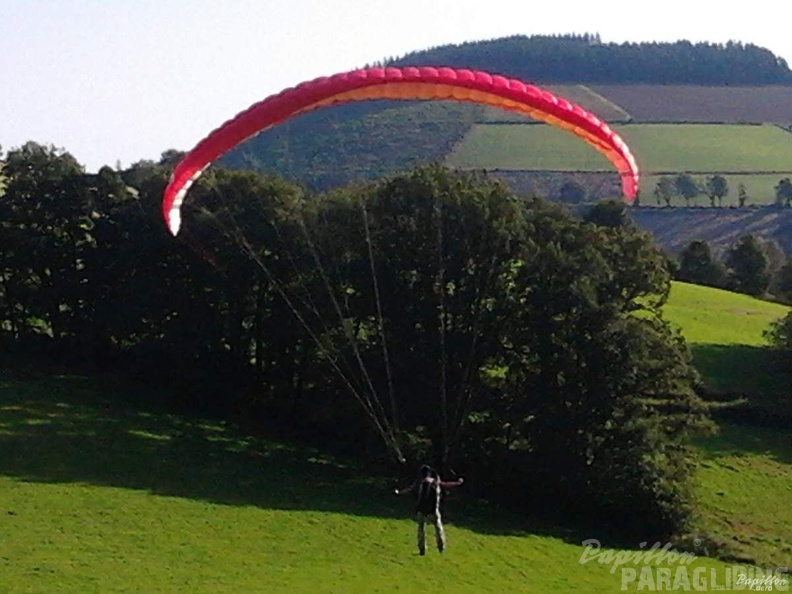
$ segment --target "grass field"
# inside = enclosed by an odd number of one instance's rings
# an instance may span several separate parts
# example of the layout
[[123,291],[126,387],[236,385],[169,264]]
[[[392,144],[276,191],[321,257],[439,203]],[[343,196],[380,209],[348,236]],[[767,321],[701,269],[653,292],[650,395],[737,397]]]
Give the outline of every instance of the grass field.
[[756,398],[766,397],[771,398],[783,397],[788,399],[790,388],[774,371],[773,353],[767,349],[763,333],[773,321],[784,316],[789,309],[785,306],[760,300],[744,295],[683,283],[674,283],[669,301],[664,308],[665,318],[679,328],[692,349],[695,363],[707,385],[714,390],[736,394],[749,394]]
[[692,345],[705,344],[758,346],[766,346],[763,333],[772,321],[782,317],[789,310],[786,306],[757,299],[746,295],[686,283],[674,282],[668,303],[664,307],[664,316],[673,324],[679,327],[687,342]]
[[[409,503],[391,494],[400,477],[373,476],[321,452],[250,436],[228,423],[179,416],[133,403],[152,400],[151,394],[106,380],[0,369],[0,591],[9,593],[206,592],[414,592],[428,588],[462,592],[618,592],[626,575],[608,563],[581,562],[583,540],[598,535],[569,532],[528,516],[518,518],[454,492],[447,503],[449,549],[442,557],[432,551],[423,559],[415,553]],[[707,568],[708,585],[724,585],[734,562],[779,566],[792,564],[792,443],[788,433],[724,424],[719,435],[699,441],[703,456],[695,484],[699,499],[695,526],[709,547],[714,543],[733,558],[729,563],[698,557],[689,568]],[[759,349],[762,330],[783,308],[741,296],[675,283],[666,314],[693,344]],[[638,590],[638,582],[625,583],[626,591],[670,591],[671,583],[652,581]]]
[[[792,134],[774,126],[682,124],[635,124],[614,126],[632,149],[644,174],[684,171],[705,174],[712,172],[758,174],[769,172],[776,180],[792,175]],[[509,124],[478,124],[473,127],[446,160],[448,165],[461,168],[509,169],[532,171],[550,170],[561,171],[611,171],[607,159],[570,134],[547,125]]]
[[[447,504],[449,550],[442,557],[432,551],[423,559],[414,552],[410,503],[392,495],[395,480],[370,477],[311,450],[268,442],[241,434],[231,426],[127,408],[114,401],[116,388],[82,378],[33,376],[19,381],[5,376],[0,386],[0,571],[3,592],[265,592],[417,592],[428,587],[459,592],[615,592],[620,588],[621,573],[595,561],[581,564],[582,540],[596,535],[579,535],[545,526],[539,520],[517,519],[456,494]],[[692,567],[710,567],[722,575],[728,565],[709,559],[697,559]]]
[[566,171],[611,171],[611,166],[608,160],[586,144],[570,134],[551,126],[535,124],[479,124],[474,126],[446,159],[446,164],[452,167],[467,169],[507,169],[541,171],[545,170]]
[[722,423],[718,436],[698,440],[703,456],[697,475],[697,494],[698,498],[696,526],[718,544],[727,548],[733,557],[753,560],[768,566],[781,567],[792,567],[792,507],[788,504],[792,493],[792,440],[788,429],[784,431]]
[[792,171],[792,134],[772,125],[754,126],[750,125],[680,124],[636,124],[616,127],[636,156],[640,166],[647,172],[736,172],[751,173]]

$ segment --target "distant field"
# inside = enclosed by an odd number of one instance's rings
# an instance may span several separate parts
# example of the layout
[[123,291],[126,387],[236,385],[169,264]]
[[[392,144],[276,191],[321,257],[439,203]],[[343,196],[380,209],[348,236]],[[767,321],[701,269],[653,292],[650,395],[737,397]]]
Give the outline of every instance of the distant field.
[[688,85],[639,85],[594,85],[591,90],[602,95],[628,112],[637,121],[752,123],[792,123],[792,86],[734,87],[715,87]]
[[[745,184],[749,197],[748,205],[771,204],[775,198],[774,187],[782,177],[792,177],[792,134],[774,126],[685,124],[632,124],[615,126],[635,154],[643,174],[642,193],[646,205],[654,204],[653,191],[660,173],[691,172],[703,181],[708,175],[719,173],[725,176],[730,185],[730,193],[723,205],[737,205],[738,184]],[[449,166],[467,169],[493,169],[512,171],[611,172],[611,165],[604,157],[570,134],[550,126],[538,124],[492,123],[475,125],[445,160]],[[700,196],[697,203],[703,205],[709,204],[706,196]]]
[[478,124],[473,127],[445,160],[449,166],[466,169],[507,169],[541,171],[545,170],[566,171],[608,171],[611,165],[606,158],[569,133],[547,125],[505,124]]
[[638,124],[616,127],[636,156],[640,166],[647,172],[683,171],[694,172],[733,172],[756,173],[781,171],[792,172],[792,134],[772,125],[760,126],[691,124],[669,125]]
[[[680,123],[766,123],[786,125],[792,124],[792,86],[734,87],[716,87],[689,85],[539,85],[578,104],[608,122],[633,121],[639,123],[657,122]],[[497,110],[488,111],[487,121],[519,121],[521,117]]]

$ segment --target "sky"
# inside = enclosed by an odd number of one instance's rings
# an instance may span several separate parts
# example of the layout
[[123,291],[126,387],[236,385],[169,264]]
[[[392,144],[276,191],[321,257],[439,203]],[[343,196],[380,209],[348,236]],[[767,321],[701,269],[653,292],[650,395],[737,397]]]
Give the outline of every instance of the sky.
[[778,9],[784,3],[772,0],[731,3],[720,0],[666,0],[659,2],[608,0],[567,0],[563,2],[517,0],[0,0],[0,147],[6,152],[30,140],[66,149],[92,172],[104,165],[125,167],[141,159],[156,159],[167,149],[189,150],[209,132],[256,101],[306,80],[354,69],[376,61],[440,45],[526,34],[598,33],[604,42],[685,40],[724,43],[731,40],[763,46],[792,64],[792,38],[789,21]]

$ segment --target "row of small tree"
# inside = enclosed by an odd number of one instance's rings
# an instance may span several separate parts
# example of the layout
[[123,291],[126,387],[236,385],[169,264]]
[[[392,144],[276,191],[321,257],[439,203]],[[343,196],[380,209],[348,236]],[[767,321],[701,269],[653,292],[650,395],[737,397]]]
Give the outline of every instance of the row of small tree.
[[[669,208],[674,199],[683,199],[688,207],[696,205],[696,201],[699,196],[704,195],[708,198],[712,207],[722,207],[724,199],[730,195],[730,185],[724,176],[717,174],[699,180],[686,173],[682,173],[675,176],[662,176],[657,182],[653,192],[657,205],[665,204]],[[792,179],[787,177],[780,180],[774,188],[775,192],[775,205],[781,207],[792,207]],[[739,183],[737,187],[737,206],[741,208],[747,206],[750,202],[750,196],[744,183]]]

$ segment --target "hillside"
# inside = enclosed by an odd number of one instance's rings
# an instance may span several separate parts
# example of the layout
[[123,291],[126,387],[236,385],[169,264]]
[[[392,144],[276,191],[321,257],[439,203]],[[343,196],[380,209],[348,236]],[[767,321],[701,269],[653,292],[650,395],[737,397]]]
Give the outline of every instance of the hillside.
[[[585,536],[547,525],[537,518],[519,519],[457,493],[447,501],[448,549],[443,557],[433,551],[423,559],[415,554],[411,503],[393,495],[393,488],[406,477],[382,476],[314,450],[247,435],[234,425],[137,409],[117,400],[125,389],[86,378],[30,375],[24,380],[5,374],[0,385],[0,502],[3,526],[0,555],[4,592],[278,592],[416,592],[428,584],[453,585],[453,592],[573,591],[580,588],[592,593],[609,593],[619,586],[620,576],[609,573],[610,566],[592,562],[580,564]],[[698,558],[693,566],[725,569],[726,563]]]
[[[432,553],[421,559],[413,551],[414,528],[409,503],[392,495],[393,487],[407,479],[334,458],[327,453],[250,434],[234,423],[179,415],[158,408],[158,395],[149,387],[125,385],[103,378],[41,373],[18,366],[0,369],[0,509],[3,527],[0,550],[4,592],[326,592],[414,592],[431,584],[461,592],[573,592],[608,593],[619,591],[624,575],[609,562],[582,561],[582,541],[599,535],[560,528],[530,515],[518,517],[472,498],[463,491],[452,493],[447,503],[449,549],[443,557]],[[718,435],[698,440],[701,456],[694,485],[699,499],[692,550],[697,556],[689,568],[705,568],[709,586],[726,585],[727,570],[757,562],[763,567],[788,566],[792,560],[792,519],[787,501],[792,484],[792,458],[788,433],[723,422]],[[744,348],[759,341],[762,328],[777,308],[743,296],[675,283],[667,314],[694,344],[722,343]],[[717,550],[728,562],[703,557]],[[642,569],[630,560],[625,567]],[[718,336],[711,334],[716,319]],[[660,576],[653,568],[652,583]]]
[[733,396],[747,396],[754,405],[760,406],[771,401],[770,408],[781,414],[778,398],[785,399],[789,389],[774,368],[774,361],[763,334],[773,321],[783,317],[789,311],[789,307],[726,291],[684,283],[674,282],[670,297],[664,308],[665,318],[679,328],[692,350],[696,366],[699,370],[707,387],[712,391]]
[[776,242],[786,254],[792,255],[792,209],[762,208],[737,208],[721,209],[699,208],[635,208],[630,211],[632,219],[642,228],[650,232],[658,243],[671,253],[677,253],[693,240],[706,240],[716,252],[723,252],[741,236],[748,233]]
[[792,84],[792,73],[785,61],[766,49],[755,45],[730,42],[726,44],[694,43],[683,40],[671,43],[606,43],[597,35],[518,36],[443,46],[409,53],[403,57],[384,61],[388,65],[440,65],[480,69],[542,83],[613,83],[694,84],[724,86],[737,85]]
[[[652,194],[660,178],[688,171],[702,184],[709,175],[723,175],[731,188],[722,206],[737,207],[739,186],[748,194],[747,207],[773,204],[778,181],[792,174],[792,77],[786,63],[759,47],[734,44],[606,44],[594,36],[561,36],[548,38],[509,38],[422,50],[386,63],[393,64],[441,64],[480,68],[537,82],[583,106],[612,124],[630,146],[642,170],[642,206],[660,206]],[[370,180],[426,162],[443,162],[450,166],[494,172],[519,194],[559,199],[561,186],[570,179],[584,186],[591,201],[620,195],[619,178],[604,158],[570,135],[509,112],[454,102],[407,102],[381,101],[332,107],[300,116],[253,138],[222,159],[222,165],[275,173],[319,191],[363,180]],[[703,221],[708,238],[720,246],[745,230],[778,239],[788,252],[788,229],[784,216],[768,213],[722,211],[707,215],[639,215],[639,224],[655,233],[663,245],[675,249],[703,231],[696,226]],[[683,57],[690,69],[680,81],[674,64]],[[705,206],[710,203],[703,194],[692,205]],[[677,196],[670,204],[676,207],[687,205]],[[752,70],[758,78],[743,79]]]

